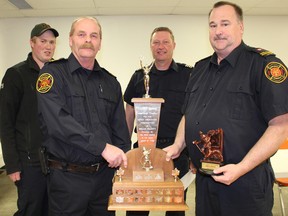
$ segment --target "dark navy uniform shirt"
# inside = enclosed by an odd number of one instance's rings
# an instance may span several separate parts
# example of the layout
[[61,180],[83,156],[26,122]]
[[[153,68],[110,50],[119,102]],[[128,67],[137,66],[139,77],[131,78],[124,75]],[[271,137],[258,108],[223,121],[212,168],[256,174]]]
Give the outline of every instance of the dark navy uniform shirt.
[[125,151],[129,150],[131,145],[129,134],[126,122],[121,89],[119,82],[103,68],[100,67],[96,60],[92,71],[82,68],[72,53],[68,59],[59,60],[48,64],[44,66],[39,77],[37,85],[38,91],[38,99],[39,113],[41,124],[41,128],[44,134],[44,144],[47,148],[47,151],[55,157],[66,162],[81,164],[89,164],[97,162],[101,159],[101,154],[105,147],[106,143],[114,145]]
[[286,66],[277,58],[272,54],[267,51],[249,47],[243,43],[238,47],[218,65],[217,60],[217,56],[215,53],[211,56],[196,63],[194,70],[187,88],[187,95],[185,103],[185,140],[193,163],[198,167],[203,156],[197,148],[197,146],[191,143],[195,140],[200,140],[199,131],[206,133],[212,129],[223,128],[224,134],[224,163],[239,163],[247,153],[254,145],[262,135],[268,126],[268,122],[275,117],[284,114],[288,112],[288,99],[287,95],[288,89],[287,70]]
[[[192,68],[184,64],[176,63],[173,60],[171,64],[167,71],[158,71],[154,64],[149,74],[150,78],[149,93],[152,98],[164,98],[165,102],[162,104],[161,108],[159,125],[158,134],[158,138],[174,138],[176,134],[177,128],[182,116],[181,109],[184,101],[185,95],[185,89],[189,79],[192,69]],[[124,94],[124,101],[129,104],[133,106],[133,104],[131,101],[132,98],[142,98],[145,93],[144,81],[143,80],[144,75],[142,68],[133,74]]]

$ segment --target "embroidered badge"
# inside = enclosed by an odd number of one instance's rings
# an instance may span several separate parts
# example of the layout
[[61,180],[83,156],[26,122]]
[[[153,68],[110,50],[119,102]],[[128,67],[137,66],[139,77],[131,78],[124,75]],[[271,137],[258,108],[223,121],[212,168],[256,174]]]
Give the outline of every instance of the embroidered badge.
[[286,67],[282,64],[278,62],[271,62],[265,67],[264,72],[266,77],[271,81],[275,83],[282,83],[287,77],[287,71]]
[[43,73],[38,79],[36,83],[36,88],[38,92],[43,93],[47,93],[51,88],[53,84],[54,80],[53,76],[51,74],[47,73]]

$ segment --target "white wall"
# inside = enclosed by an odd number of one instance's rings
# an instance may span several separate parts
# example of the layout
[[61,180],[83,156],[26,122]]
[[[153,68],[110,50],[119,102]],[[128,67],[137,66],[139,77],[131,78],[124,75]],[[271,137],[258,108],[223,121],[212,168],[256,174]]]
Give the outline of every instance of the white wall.
[[[149,40],[151,31],[156,27],[161,26],[168,26],[173,30],[177,44],[174,55],[174,59],[179,62],[183,62],[192,65],[198,60],[213,53],[208,40],[208,16],[168,16],[102,16],[98,17],[103,29],[103,34],[102,49],[98,55],[97,58],[101,65],[118,77],[124,91],[129,80],[133,72],[140,67],[139,62],[140,58],[143,58],[152,60],[149,48]],[[46,22],[59,31],[60,35],[57,41],[57,46],[54,58],[56,59],[69,56],[70,50],[67,39],[71,24],[75,17],[40,17],[38,18],[30,18],[0,19],[0,78],[1,80],[7,68],[25,59],[30,49],[29,45],[30,33],[35,24],[42,22]],[[287,39],[288,31],[287,25],[288,21],[288,16],[274,16],[270,17],[260,16],[250,16],[244,18],[245,25],[244,42],[252,46],[265,48],[275,53],[288,65],[288,57],[287,53],[288,43]]]

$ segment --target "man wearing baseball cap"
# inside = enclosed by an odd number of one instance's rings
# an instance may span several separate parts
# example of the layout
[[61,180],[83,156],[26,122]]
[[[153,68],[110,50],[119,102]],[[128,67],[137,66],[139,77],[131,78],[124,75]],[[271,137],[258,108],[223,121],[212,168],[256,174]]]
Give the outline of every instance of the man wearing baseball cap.
[[35,87],[39,72],[46,62],[50,61],[53,57],[56,45],[56,39],[59,35],[58,31],[53,28],[49,25],[45,23],[36,24],[32,30],[30,40],[31,51],[26,60],[15,65],[7,69],[2,81],[0,93],[0,132],[3,156],[7,174],[17,187],[18,196],[17,205],[18,209],[14,216],[48,216],[48,201],[46,179],[41,170],[40,161],[38,152],[42,138],[38,122],[37,111],[37,105]]

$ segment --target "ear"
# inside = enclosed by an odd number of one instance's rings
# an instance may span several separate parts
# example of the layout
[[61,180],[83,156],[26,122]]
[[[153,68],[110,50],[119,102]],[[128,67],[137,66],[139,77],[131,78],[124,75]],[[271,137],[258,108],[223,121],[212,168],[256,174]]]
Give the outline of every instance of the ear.
[[244,23],[242,22],[240,22],[240,28],[242,35],[244,32]]
[[30,47],[33,48],[35,43],[34,42],[31,38],[30,40]]
[[72,39],[70,35],[69,38],[69,46],[72,47]]

